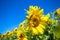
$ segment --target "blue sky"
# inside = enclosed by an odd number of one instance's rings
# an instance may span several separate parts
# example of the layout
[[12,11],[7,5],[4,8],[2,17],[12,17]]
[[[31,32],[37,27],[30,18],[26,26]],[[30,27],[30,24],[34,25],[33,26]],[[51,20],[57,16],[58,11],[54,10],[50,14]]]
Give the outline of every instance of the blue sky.
[[21,23],[25,18],[26,14],[24,10],[24,9],[28,9],[30,5],[36,6],[40,6],[39,7],[44,9],[44,13],[46,14],[50,12],[54,11],[58,8],[60,7],[60,0],[0,0],[0,33],[4,33],[8,30],[12,31],[15,27],[18,27],[19,23]]

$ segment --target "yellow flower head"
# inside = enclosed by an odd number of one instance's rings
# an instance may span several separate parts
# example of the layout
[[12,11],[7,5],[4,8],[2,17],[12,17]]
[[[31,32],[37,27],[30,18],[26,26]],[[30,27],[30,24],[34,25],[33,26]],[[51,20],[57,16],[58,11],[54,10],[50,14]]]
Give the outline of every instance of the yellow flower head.
[[[49,19],[50,18],[50,14],[48,14],[45,16],[43,15],[44,12],[43,12],[43,9],[41,9],[38,6],[30,6],[28,11],[27,11],[27,14],[28,14],[27,19],[28,19],[28,24],[27,25],[28,25],[29,29],[31,29],[33,34],[38,34],[38,33],[43,34],[44,33],[45,25],[42,25],[45,24]],[[42,24],[42,23],[44,23]]]
[[13,34],[13,33],[9,31],[5,33],[7,34],[6,35],[12,36]]
[[[45,25],[42,25],[45,24],[46,22],[49,21],[49,18],[50,18],[50,14],[47,14],[46,16],[43,15],[44,12],[43,12],[43,9],[40,9],[38,6],[30,6],[28,11],[27,11],[28,16],[26,16],[28,20],[28,24],[27,25],[28,25],[29,29],[31,29],[33,34],[38,34],[38,33],[43,34],[44,33]],[[42,23],[44,23],[42,24]]]
[[20,31],[18,32],[17,33],[18,40],[27,40],[27,36],[22,33],[24,32]]
[[3,38],[7,35],[4,34],[0,36],[2,37],[0,38]]
[[24,28],[24,24],[22,23],[20,23],[19,26],[20,28]]
[[14,33],[16,33],[20,30],[17,28],[16,28],[14,29]]
[[41,9],[37,6],[30,6],[29,9],[29,11],[27,11],[28,16],[26,17],[30,20],[27,21],[31,24],[28,25],[34,26],[38,26],[38,25],[40,22],[40,17],[41,17],[43,13],[43,9]]
[[56,11],[56,14],[59,15],[60,15],[60,9],[59,7]]

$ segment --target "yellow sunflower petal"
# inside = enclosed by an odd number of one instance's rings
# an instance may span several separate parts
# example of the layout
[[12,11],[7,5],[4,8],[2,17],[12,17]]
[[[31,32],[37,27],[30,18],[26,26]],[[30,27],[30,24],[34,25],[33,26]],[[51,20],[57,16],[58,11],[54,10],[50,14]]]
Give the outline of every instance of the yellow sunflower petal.
[[42,8],[39,12],[39,14],[43,14],[43,10],[44,11]]
[[32,28],[32,33],[34,34],[38,34],[37,28],[36,30],[33,26]]
[[23,38],[23,40],[29,40],[27,38]]
[[43,16],[41,17],[41,21],[47,22],[48,20],[49,22],[50,14],[45,15],[47,16]]
[[39,26],[35,28],[40,32],[38,33],[43,34],[44,30],[44,29]]
[[44,29],[45,29],[45,26],[41,24],[39,24],[40,27]]
[[59,16],[60,12],[60,8],[59,7],[56,11],[56,12]]

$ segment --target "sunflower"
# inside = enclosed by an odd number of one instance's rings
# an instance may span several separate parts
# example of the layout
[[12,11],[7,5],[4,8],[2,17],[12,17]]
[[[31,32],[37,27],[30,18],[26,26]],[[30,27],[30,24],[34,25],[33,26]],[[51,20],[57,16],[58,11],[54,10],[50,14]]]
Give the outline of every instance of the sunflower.
[[24,35],[22,31],[18,31],[17,34],[18,40],[27,40],[27,36],[25,34]]
[[1,37],[2,38],[6,37],[6,35],[4,34],[2,34]]
[[42,24],[46,24],[44,23],[48,22],[49,18],[50,18],[50,14],[48,14],[44,16],[43,13],[43,9],[38,8],[40,7],[34,6],[30,6],[28,11],[27,12],[28,16],[26,16],[28,20],[28,24],[27,24],[30,30],[32,30],[33,35],[34,34],[39,34],[37,33],[43,34],[44,33],[45,25]]
[[14,33],[20,32],[19,31],[19,29],[17,28],[15,28],[13,32]]
[[[16,32],[18,40],[27,40],[27,38],[23,33],[23,31],[19,30],[21,29],[15,28],[14,31],[15,34]],[[24,25],[19,25],[22,26]],[[22,27],[21,26],[21,28],[22,28]]]
[[59,7],[56,11],[56,15],[60,15],[60,9]]
[[13,33],[9,31],[8,32],[7,30],[6,35],[11,36],[13,36]]
[[20,28],[24,28],[24,27],[23,23],[20,23],[19,26]]

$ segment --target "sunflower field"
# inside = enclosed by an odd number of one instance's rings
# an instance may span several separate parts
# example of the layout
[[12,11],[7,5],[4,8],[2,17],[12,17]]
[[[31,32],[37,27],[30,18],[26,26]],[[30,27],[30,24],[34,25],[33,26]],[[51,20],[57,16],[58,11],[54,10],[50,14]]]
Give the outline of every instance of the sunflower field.
[[[22,23],[19,24],[19,27],[13,29],[13,31],[8,31],[4,34],[0,34],[0,40],[60,40],[60,9],[59,7],[56,11],[48,13],[45,15],[44,14],[44,10],[37,6],[29,6],[29,9],[27,10],[25,10],[27,14],[26,18],[23,22],[22,20]],[[52,18],[51,16],[52,14]]]

